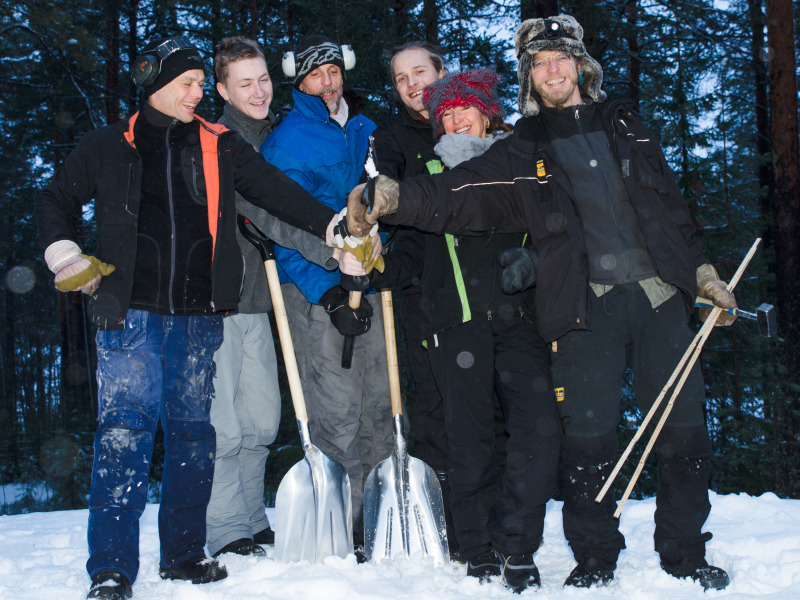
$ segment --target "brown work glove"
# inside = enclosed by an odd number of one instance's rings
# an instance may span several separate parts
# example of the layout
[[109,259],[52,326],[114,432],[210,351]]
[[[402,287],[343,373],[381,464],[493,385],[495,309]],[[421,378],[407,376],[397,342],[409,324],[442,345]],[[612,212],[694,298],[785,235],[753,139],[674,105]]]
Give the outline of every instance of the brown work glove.
[[[737,308],[737,304],[734,295],[727,290],[727,284],[720,279],[713,265],[706,263],[697,268],[696,272],[697,284],[697,295],[702,298],[708,299],[717,307],[725,309],[733,309]],[[736,319],[736,315],[723,311],[716,321],[715,326],[730,326]],[[710,313],[713,309],[709,307],[700,307],[699,314],[701,321],[705,321]]]
[[384,260],[380,250],[381,246],[380,239],[377,235],[364,238],[364,242],[353,247],[347,242],[343,245],[342,249],[351,254],[360,261],[363,268],[368,275],[374,268],[383,273],[385,266]]
[[399,185],[395,180],[383,175],[379,175],[375,187],[375,193],[372,199],[372,209],[368,213],[368,207],[362,203],[362,197],[363,191],[367,184],[362,184],[353,189],[348,196],[347,227],[350,234],[354,236],[367,236],[379,218],[387,214],[392,214],[397,211],[399,204]]

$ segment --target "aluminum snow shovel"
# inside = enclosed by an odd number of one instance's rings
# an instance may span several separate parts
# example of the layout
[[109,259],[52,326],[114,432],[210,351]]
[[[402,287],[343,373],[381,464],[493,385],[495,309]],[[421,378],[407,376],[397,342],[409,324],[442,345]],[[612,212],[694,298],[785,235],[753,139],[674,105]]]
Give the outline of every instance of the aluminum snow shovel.
[[366,481],[364,493],[364,513],[365,553],[367,559],[379,561],[384,558],[407,557],[418,554],[432,557],[436,565],[441,566],[450,561],[442,495],[439,481],[431,467],[422,461],[409,456],[403,433],[400,385],[391,290],[383,290],[380,295],[382,301],[394,436],[394,449],[391,456],[378,464],[371,472]]
[[282,348],[285,365],[305,459],[295,464],[282,479],[277,492],[275,504],[275,533],[274,556],[276,561],[287,562],[305,560],[318,563],[328,556],[345,557],[353,551],[351,492],[349,478],[343,465],[325,455],[310,442],[307,413],[285,307],[274,258],[273,245],[248,221],[240,215],[238,219],[240,232],[258,248],[264,263]]

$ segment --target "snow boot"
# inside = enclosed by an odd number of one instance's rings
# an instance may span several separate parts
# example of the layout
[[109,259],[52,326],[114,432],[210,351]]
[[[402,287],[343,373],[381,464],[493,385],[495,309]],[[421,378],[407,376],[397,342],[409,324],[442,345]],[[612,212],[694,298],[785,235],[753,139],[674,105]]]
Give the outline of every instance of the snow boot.
[[92,584],[86,598],[91,599],[97,598],[107,600],[126,600],[132,597],[132,590],[131,585],[126,577],[122,574],[116,571],[102,571],[92,576]]
[[202,584],[220,580],[227,577],[227,572],[224,566],[220,565],[215,559],[209,559],[204,556],[199,556],[187,559],[172,568],[160,567],[159,574],[162,579],[181,580],[189,581],[194,584]]
[[564,586],[580,588],[589,588],[595,586],[604,586],[614,579],[614,569],[616,565],[611,565],[601,560],[594,558],[588,557],[579,561],[578,565],[575,567],[565,581]]
[[493,548],[489,548],[481,553],[476,557],[467,561],[467,576],[476,577],[482,582],[488,581],[490,577],[502,575],[503,560]]
[[266,553],[264,549],[249,538],[240,538],[229,543],[224,546],[218,551],[213,554],[213,557],[216,558],[222,554],[231,553],[243,556],[248,556],[265,557]]
[[690,578],[701,585],[704,590],[713,589],[720,590],[726,588],[730,582],[729,576],[725,570],[708,564],[703,558],[700,561],[675,563],[669,564],[661,562],[661,566],[663,570],[674,577],[681,579],[686,578]]
[[275,537],[274,531],[268,526],[267,528],[254,534],[253,540],[256,544],[267,545],[273,545]]
[[515,554],[507,556],[503,556],[502,577],[503,584],[515,593],[520,593],[526,589],[532,587],[541,588],[541,583],[539,571],[534,562],[533,553],[527,553],[523,554]]

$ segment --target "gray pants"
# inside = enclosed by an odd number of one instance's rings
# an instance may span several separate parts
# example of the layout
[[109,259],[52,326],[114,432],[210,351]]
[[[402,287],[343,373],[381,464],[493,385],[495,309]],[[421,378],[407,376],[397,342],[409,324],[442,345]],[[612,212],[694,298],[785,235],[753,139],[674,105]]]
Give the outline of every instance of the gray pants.
[[232,541],[243,538],[249,538],[270,526],[264,508],[264,472],[270,444],[275,441],[280,421],[280,397],[275,350],[268,313],[231,315],[224,318],[224,341],[214,357],[217,374],[214,384],[216,393],[210,412],[211,422],[216,431],[216,451],[212,491],[207,512],[207,543],[209,552],[213,554]]
[[341,369],[343,336],[336,330],[322,306],[309,303],[293,283],[282,286],[309,417],[309,431],[312,443],[330,458],[339,461],[347,471],[351,483],[354,536],[359,540],[362,518],[364,480],[373,467],[392,453],[393,437],[382,314],[379,295],[365,295],[374,309],[370,331],[355,338],[351,369]]

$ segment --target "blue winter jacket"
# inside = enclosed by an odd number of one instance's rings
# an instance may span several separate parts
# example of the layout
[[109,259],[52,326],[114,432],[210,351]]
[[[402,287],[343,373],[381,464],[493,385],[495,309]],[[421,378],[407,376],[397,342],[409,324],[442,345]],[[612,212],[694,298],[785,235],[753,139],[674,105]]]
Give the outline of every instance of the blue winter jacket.
[[[261,146],[261,151],[266,160],[280,169],[322,203],[338,211],[345,207],[348,193],[358,184],[363,171],[369,137],[377,127],[371,120],[359,114],[347,121],[344,129],[332,119],[322,99],[293,89],[294,107]],[[328,271],[306,260],[296,250],[275,246],[276,257],[282,282],[291,282],[297,286],[309,302],[318,304],[322,295],[329,289],[339,283],[339,270]]]

